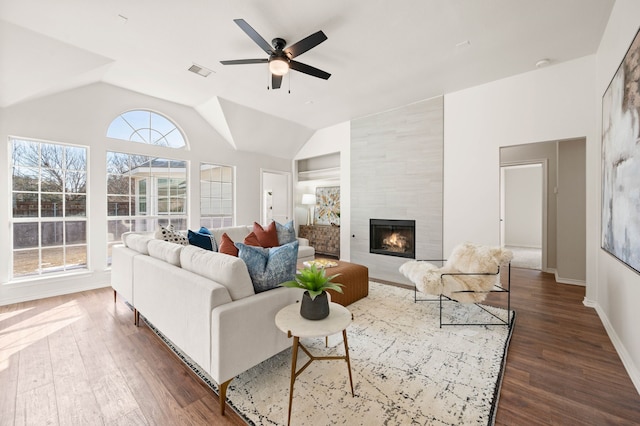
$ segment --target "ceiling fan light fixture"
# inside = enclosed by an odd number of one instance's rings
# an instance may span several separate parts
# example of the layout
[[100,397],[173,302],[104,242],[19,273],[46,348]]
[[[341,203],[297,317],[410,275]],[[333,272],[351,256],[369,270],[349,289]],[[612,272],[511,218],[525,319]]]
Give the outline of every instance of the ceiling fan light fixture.
[[288,62],[284,58],[278,57],[273,57],[269,59],[269,69],[272,74],[279,76],[283,76],[289,72],[289,66]]

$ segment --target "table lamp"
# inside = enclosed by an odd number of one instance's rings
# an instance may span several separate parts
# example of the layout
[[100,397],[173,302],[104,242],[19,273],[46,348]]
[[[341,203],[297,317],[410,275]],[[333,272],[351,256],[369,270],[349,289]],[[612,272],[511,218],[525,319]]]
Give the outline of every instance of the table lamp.
[[[306,206],[315,206],[316,202],[316,198],[314,194],[303,194],[301,203]],[[307,212],[307,225],[311,225],[311,207],[308,207]]]

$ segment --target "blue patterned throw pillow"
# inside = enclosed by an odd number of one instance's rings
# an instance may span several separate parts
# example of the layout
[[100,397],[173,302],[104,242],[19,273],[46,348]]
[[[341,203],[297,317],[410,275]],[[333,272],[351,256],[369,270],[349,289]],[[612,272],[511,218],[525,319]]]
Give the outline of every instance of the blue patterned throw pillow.
[[189,244],[208,250],[213,251],[218,251],[217,244],[214,237],[209,233],[202,233],[202,228],[197,232],[188,230],[188,236],[187,236]]
[[238,255],[246,264],[256,293],[262,292],[276,287],[283,282],[293,280],[295,276],[298,250],[298,240],[297,241],[268,249],[259,247],[249,246],[242,243],[234,243],[239,251]]
[[292,220],[283,225],[277,222],[276,223],[276,229],[278,241],[280,245],[290,243],[296,241],[296,237],[294,225],[293,220]]

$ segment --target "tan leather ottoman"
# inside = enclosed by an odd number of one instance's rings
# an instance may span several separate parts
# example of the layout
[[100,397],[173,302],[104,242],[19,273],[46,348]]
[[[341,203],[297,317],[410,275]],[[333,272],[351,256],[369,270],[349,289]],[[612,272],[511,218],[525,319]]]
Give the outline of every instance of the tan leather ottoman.
[[[343,261],[336,261],[339,266],[331,267],[326,269],[326,275],[331,276],[337,274],[341,274],[332,281],[334,282],[344,284],[342,288],[343,293],[338,293],[332,290],[328,290],[331,297],[331,301],[341,305],[346,306],[368,295],[368,267]],[[303,265],[298,265],[298,267],[303,268]],[[334,261],[332,258],[327,260]]]

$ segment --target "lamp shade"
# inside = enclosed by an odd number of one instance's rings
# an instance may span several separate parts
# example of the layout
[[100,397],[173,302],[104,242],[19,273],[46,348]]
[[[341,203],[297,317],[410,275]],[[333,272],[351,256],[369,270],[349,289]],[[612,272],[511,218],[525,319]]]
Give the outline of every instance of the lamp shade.
[[304,205],[315,205],[316,203],[316,198],[314,194],[303,194],[301,203]]

